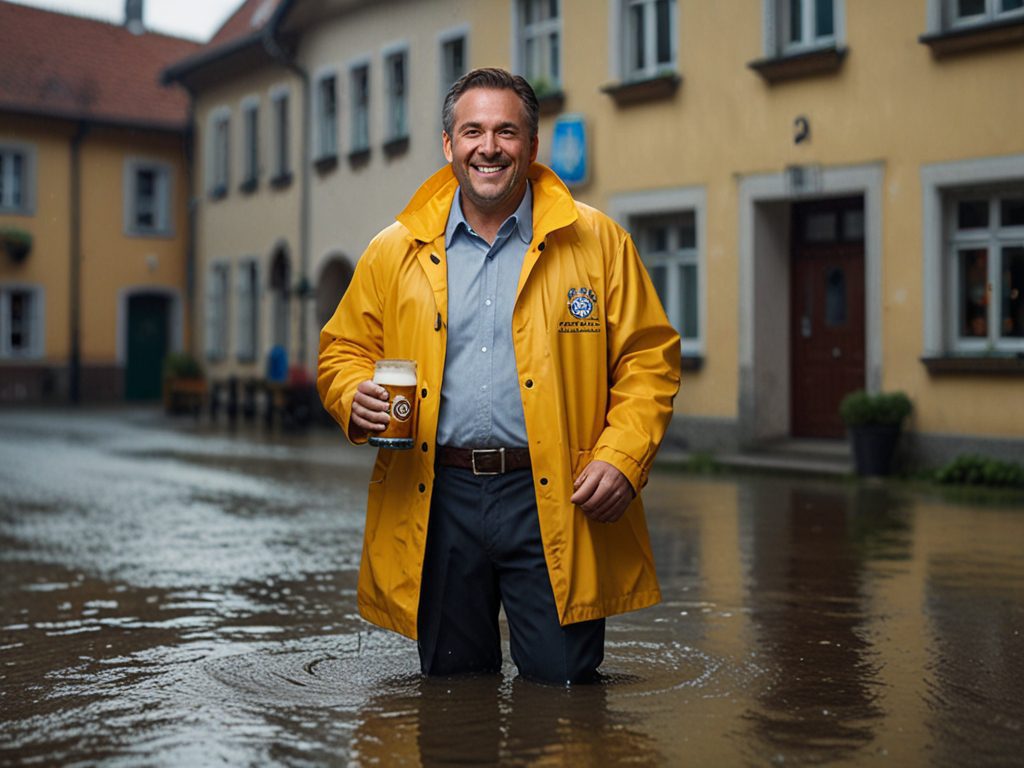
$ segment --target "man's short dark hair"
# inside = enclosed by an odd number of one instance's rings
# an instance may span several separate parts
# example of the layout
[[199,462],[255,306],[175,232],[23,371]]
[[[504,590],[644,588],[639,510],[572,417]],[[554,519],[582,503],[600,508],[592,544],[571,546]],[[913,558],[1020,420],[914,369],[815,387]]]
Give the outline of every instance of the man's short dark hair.
[[522,104],[531,139],[537,136],[539,120],[539,104],[534,90],[527,80],[521,76],[512,74],[500,68],[477,68],[464,75],[451,86],[444,100],[442,115],[443,130],[451,138],[454,127],[454,110],[456,102],[466,92],[475,88],[510,90],[516,93]]

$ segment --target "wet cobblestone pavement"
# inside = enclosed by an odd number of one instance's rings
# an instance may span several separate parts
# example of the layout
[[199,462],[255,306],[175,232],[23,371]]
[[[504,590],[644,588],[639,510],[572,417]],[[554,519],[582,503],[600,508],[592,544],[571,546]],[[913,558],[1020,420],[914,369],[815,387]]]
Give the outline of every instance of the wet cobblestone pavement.
[[372,628],[355,613],[355,585],[371,451],[346,446],[339,432],[284,436],[166,421],[152,410],[0,413],[0,763],[33,765],[573,765],[860,765],[1024,766],[1024,510],[1012,503],[953,501],[895,486],[748,476],[704,479],[657,469],[645,494],[664,601],[659,607],[610,620],[603,683],[566,689],[522,683],[508,665],[503,676],[429,681],[419,677],[414,643]]

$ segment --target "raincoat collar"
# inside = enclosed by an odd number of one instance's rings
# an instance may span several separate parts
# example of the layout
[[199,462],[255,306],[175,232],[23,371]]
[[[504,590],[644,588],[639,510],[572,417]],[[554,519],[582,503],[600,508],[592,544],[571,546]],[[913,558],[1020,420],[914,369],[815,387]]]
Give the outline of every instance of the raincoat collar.
[[[407,228],[413,238],[421,242],[431,242],[444,235],[449,214],[458,184],[450,166],[446,165],[425,181],[396,220]],[[529,168],[528,177],[532,184],[533,196],[533,233],[535,239],[543,239],[550,232],[570,225],[575,222],[578,216],[574,202],[568,190],[555,173],[542,164],[535,163]]]

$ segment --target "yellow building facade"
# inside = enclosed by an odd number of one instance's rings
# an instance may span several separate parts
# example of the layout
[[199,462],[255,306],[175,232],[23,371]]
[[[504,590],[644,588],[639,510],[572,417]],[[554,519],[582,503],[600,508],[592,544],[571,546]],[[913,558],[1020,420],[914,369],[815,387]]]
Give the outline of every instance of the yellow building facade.
[[[164,356],[188,345],[189,166],[186,149],[187,105],[183,94],[160,88],[156,80],[161,59],[168,63],[196,46],[192,42],[130,31],[104,23],[5,3],[0,11],[4,25],[17,32],[2,56],[19,59],[19,46],[45,44],[50,57],[0,86],[0,402],[148,400],[160,397]],[[109,48],[110,59],[97,68],[87,52],[101,41]],[[123,68],[133,74],[116,80],[112,72]],[[47,80],[50,89],[37,88],[35,79]],[[160,106],[149,110],[144,100],[152,99]]]
[[[837,404],[851,390],[906,391],[914,405],[906,447],[919,462],[935,463],[967,449],[1020,459],[1024,454],[1024,297],[1024,135],[1016,129],[1024,110],[1013,73],[1024,65],[1024,9],[1017,0],[911,0],[901,3],[792,0],[698,2],[694,0],[433,0],[375,3],[344,0],[282,1],[268,22],[268,36],[284,44],[306,83],[308,196],[291,215],[306,243],[306,293],[293,331],[306,340],[294,361],[312,371],[316,330],[371,236],[392,221],[418,183],[441,164],[439,107],[448,82],[472,66],[504,66],[529,78],[542,98],[540,159],[564,175],[577,197],[610,213],[630,230],[683,342],[684,372],[670,442],[689,450],[732,451],[794,438],[834,441],[844,435]],[[197,126],[209,125],[206,100],[199,102]],[[246,72],[231,82],[246,92]],[[219,223],[203,218],[211,239]]]

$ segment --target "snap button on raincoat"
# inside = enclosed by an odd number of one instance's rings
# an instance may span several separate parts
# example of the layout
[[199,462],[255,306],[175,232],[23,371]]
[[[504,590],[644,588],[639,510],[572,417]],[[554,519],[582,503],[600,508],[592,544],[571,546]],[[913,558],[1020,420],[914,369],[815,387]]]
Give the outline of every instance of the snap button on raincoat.
[[[672,402],[679,385],[680,339],[670,324],[629,235],[607,216],[575,200],[554,173],[536,162],[529,170],[533,193],[534,239],[526,254],[517,290],[512,329],[542,540],[555,601],[562,625],[646,607],[661,599],[640,494],[672,413]],[[357,264],[350,286],[321,334],[317,384],[322,401],[352,442],[365,442],[366,435],[349,433],[351,407],[357,384],[373,377],[375,359],[408,358],[418,361],[418,418],[415,450],[379,450],[371,477],[358,590],[358,608],[365,619],[414,639],[434,471],[435,441],[446,351],[448,294],[444,230],[458,181],[447,165],[424,183],[394,224],[375,237]],[[592,522],[570,502],[575,477],[592,459],[607,461],[624,473],[639,494],[620,520],[612,524]]]

